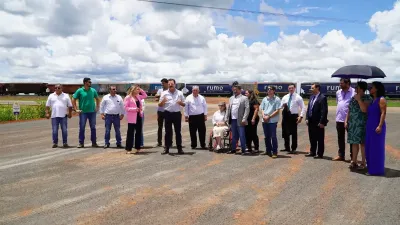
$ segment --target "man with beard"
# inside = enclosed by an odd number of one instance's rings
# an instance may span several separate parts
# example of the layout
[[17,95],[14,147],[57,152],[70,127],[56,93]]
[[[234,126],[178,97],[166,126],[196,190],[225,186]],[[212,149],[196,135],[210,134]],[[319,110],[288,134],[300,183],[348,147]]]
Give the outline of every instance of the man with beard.
[[[352,98],[356,93],[354,89],[351,86],[351,79],[341,78],[340,83],[341,90],[336,91],[336,99],[337,103],[336,116],[336,127],[338,138],[338,145],[339,149],[338,152],[338,156],[333,159],[333,161],[345,161],[345,147],[346,149],[345,138],[346,130],[344,122],[348,113],[349,107],[350,102]],[[352,146],[350,143],[350,158],[352,158]]]
[[[97,91],[93,88],[91,86],[92,83],[90,78],[84,78],[83,81],[84,86],[78,89],[73,95],[72,104],[74,109],[79,115],[79,143],[78,148],[84,148],[85,131],[85,127],[88,119],[91,131],[91,135],[92,147],[98,147],[96,140],[96,114],[99,110],[100,102]],[[79,102],[79,109],[77,106],[76,102],[77,98]],[[94,99],[97,101],[95,105]]]

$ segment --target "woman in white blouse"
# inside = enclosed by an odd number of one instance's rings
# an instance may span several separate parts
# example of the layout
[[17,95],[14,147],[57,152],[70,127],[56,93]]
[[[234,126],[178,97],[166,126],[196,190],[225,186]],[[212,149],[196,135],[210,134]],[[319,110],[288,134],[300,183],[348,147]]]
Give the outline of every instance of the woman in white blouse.
[[213,136],[216,140],[217,145],[215,149],[215,150],[219,150],[220,149],[222,144],[222,140],[221,136],[223,136],[224,132],[225,132],[229,129],[227,125],[224,121],[224,119],[226,111],[226,106],[225,102],[222,102],[218,104],[219,108],[219,110],[214,113],[212,120],[213,126],[214,124],[213,132]]

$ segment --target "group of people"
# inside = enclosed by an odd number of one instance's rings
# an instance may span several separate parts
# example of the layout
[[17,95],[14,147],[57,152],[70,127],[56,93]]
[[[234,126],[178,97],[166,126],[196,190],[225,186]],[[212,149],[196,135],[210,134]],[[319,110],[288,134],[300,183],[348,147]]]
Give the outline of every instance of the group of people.
[[[270,86],[266,91],[267,96],[260,103],[252,90],[244,90],[244,96],[241,86],[237,84],[232,86],[233,95],[229,100],[228,104],[222,102],[218,104],[219,110],[214,113],[212,119],[213,128],[212,137],[215,141],[212,147],[217,151],[222,148],[222,136],[228,132],[232,132],[231,148],[227,153],[232,154],[236,153],[237,144],[240,143],[241,154],[245,155],[259,152],[260,148],[257,128],[261,119],[266,149],[265,154],[277,159],[278,151],[277,126],[282,112],[282,136],[284,140],[284,150],[290,154],[296,154],[298,143],[297,128],[304,118],[308,129],[310,145],[310,150],[306,157],[323,158],[325,147],[325,128],[328,123],[328,100],[320,91],[320,83],[314,83],[311,87],[312,94],[306,108],[302,97],[296,93],[296,84],[289,84],[289,93],[281,99],[277,96],[275,86]],[[110,147],[110,132],[113,124],[116,135],[116,146],[122,149],[120,129],[120,121],[126,116],[128,125],[125,149],[130,154],[133,148],[139,152],[143,146],[144,100],[148,95],[137,85],[132,86],[124,99],[116,93],[116,87],[110,86],[110,93],[103,97],[101,102],[95,89],[91,88],[91,78],[84,78],[82,87],[75,92],[71,101],[68,95],[62,92],[62,85],[57,85],[54,93],[50,95],[46,104],[46,118],[52,118],[53,138],[53,147],[58,147],[58,127],[61,126],[64,147],[68,147],[67,140],[67,118],[72,116],[72,111],[79,113],[79,148],[84,147],[86,120],[90,122],[92,147],[97,147],[96,138],[96,112],[100,111],[101,117],[105,122],[105,148]],[[383,84],[379,82],[373,82],[370,91],[370,95],[364,94],[368,88],[367,82],[358,81],[356,89],[352,88],[350,79],[340,79],[341,88],[336,94],[337,105],[336,116],[336,126],[338,138],[338,155],[333,161],[345,161],[345,138],[347,130],[347,141],[350,145],[350,155],[351,159],[350,168],[355,169],[363,169],[368,168],[368,173],[372,175],[382,175],[384,171],[386,127],[385,123],[386,109],[385,90]],[[175,133],[175,138],[178,154],[184,154],[182,143],[182,107],[184,114],[185,122],[188,122],[192,149],[197,148],[197,133],[201,149],[206,149],[206,125],[208,110],[206,99],[199,93],[199,86],[192,86],[192,93],[185,98],[182,92],[176,88],[175,79],[161,79],[162,87],[156,94],[158,127],[157,138],[158,146],[162,146],[162,131],[165,126],[164,150],[161,154],[168,154],[173,143],[173,129]],[[361,150],[362,160],[359,166],[357,159],[359,150]],[[79,101],[78,107],[75,100]]]
[[89,125],[91,133],[91,137],[92,147],[99,147],[97,143],[96,128],[96,115],[98,111],[105,122],[105,141],[104,148],[110,148],[110,135],[112,126],[114,127],[116,139],[116,144],[117,148],[123,148],[120,127],[120,122],[125,116],[128,124],[126,143],[125,148],[128,152],[132,151],[134,145],[135,149],[140,150],[143,145],[143,131],[145,103],[144,99],[147,98],[147,94],[137,85],[130,87],[124,100],[118,93],[115,86],[109,86],[110,93],[104,96],[101,101],[96,90],[91,87],[91,78],[83,78],[83,86],[74,93],[71,100],[68,94],[62,92],[62,84],[55,85],[55,92],[49,95],[46,105],[45,117],[49,119],[51,116],[53,135],[53,148],[58,147],[58,130],[61,126],[63,143],[63,147],[68,147],[67,118],[72,118],[72,110],[79,114],[79,141],[78,148],[84,148],[86,122],[89,121]]

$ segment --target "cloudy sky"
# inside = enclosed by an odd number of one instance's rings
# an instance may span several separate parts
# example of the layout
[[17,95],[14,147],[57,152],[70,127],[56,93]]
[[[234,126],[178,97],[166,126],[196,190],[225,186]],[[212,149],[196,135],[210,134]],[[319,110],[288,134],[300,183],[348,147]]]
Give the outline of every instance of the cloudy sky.
[[83,77],[91,77],[93,81],[159,82],[162,77],[173,78],[180,82],[230,82],[235,79],[241,81],[329,81],[332,73],[341,66],[352,64],[365,64],[376,65],[383,69],[390,81],[400,81],[400,1],[388,0],[261,0],[166,0],[164,1],[225,8],[240,9],[266,12],[262,14],[243,12],[204,9],[158,4],[134,0],[0,0],[0,82],[81,82]]

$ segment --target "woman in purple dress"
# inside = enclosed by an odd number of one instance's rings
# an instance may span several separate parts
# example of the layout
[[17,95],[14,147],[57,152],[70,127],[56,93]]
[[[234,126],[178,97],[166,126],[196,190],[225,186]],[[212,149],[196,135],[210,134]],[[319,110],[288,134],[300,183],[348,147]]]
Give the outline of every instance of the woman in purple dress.
[[384,175],[385,169],[385,147],[386,125],[385,121],[387,104],[384,97],[385,89],[384,85],[380,82],[373,82],[371,87],[370,93],[373,97],[373,102],[369,105],[367,113],[366,136],[366,140],[365,145],[367,165],[368,171],[367,175]]

